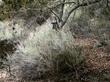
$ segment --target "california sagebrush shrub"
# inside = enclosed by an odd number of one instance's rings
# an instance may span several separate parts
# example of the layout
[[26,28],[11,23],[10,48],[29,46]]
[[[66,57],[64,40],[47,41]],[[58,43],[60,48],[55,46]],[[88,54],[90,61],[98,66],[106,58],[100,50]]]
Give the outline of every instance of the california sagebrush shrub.
[[[42,64],[46,65],[44,66],[47,67],[48,70],[49,71],[44,73],[44,77],[49,78],[53,78],[54,80],[58,80],[58,79],[60,80],[66,78],[70,79],[70,78],[74,77],[74,79],[75,79],[81,76],[80,73],[79,71],[80,71],[80,65],[81,67],[83,63],[84,65],[84,58],[82,52],[82,48],[75,46],[70,47],[72,48],[65,46],[65,49],[60,51],[58,52],[60,53],[54,53],[48,54],[48,56],[41,55],[43,56],[43,61],[46,61]],[[77,73],[78,74],[80,75],[76,75],[76,71],[77,72],[78,71],[79,73]]]

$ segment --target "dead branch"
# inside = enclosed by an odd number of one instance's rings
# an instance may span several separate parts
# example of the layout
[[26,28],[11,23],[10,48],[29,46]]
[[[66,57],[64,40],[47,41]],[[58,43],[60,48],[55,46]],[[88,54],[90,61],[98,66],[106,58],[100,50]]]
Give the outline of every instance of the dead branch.
[[51,7],[51,9],[55,9],[62,5],[63,4],[74,4],[72,3],[76,4],[76,2],[62,2],[62,3],[55,5],[57,6]]
[[78,9],[79,8],[85,6],[87,6],[98,3],[102,0],[94,0],[96,1],[85,2],[81,4],[77,5],[72,9],[70,11],[67,15],[65,19],[62,23],[60,27],[62,28],[66,23],[68,19],[74,10]]
[[[64,8],[65,4],[62,4],[61,7],[60,18],[62,19],[64,11]],[[65,3],[65,0],[63,0],[63,3]],[[59,22],[60,22],[60,21],[59,20]]]
[[52,9],[48,7],[48,10],[49,8],[51,12],[57,17],[58,21],[62,21],[62,20]]

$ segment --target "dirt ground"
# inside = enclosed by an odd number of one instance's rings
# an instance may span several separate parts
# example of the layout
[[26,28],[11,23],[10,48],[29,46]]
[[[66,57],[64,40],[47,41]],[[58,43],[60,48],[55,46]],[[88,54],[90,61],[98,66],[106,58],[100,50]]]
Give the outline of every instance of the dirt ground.
[[[95,38],[76,38],[74,42],[74,44],[79,46],[84,48],[83,49],[84,56],[86,60],[86,64],[89,70],[94,71],[99,71],[100,72],[104,70],[110,70],[110,53],[107,52],[107,49],[109,49],[108,46],[103,47],[102,45],[102,47],[98,47],[96,46],[99,41]],[[0,70],[0,82],[16,82],[18,81],[13,81],[13,79],[9,79],[8,76],[9,76],[8,72],[2,70],[1,72]],[[37,81],[40,82],[45,82],[43,81]],[[20,82],[19,80],[18,82]]]

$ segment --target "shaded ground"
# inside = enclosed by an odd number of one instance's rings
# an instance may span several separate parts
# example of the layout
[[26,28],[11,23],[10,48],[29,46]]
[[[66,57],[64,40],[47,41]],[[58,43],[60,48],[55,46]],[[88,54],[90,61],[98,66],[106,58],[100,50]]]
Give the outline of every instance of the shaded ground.
[[101,71],[106,69],[110,69],[110,53],[108,52],[110,47],[109,45],[104,46],[99,43],[101,42],[94,38],[80,38],[82,39],[78,38],[77,40],[76,38],[75,44],[79,46],[82,46],[83,48],[83,49],[85,56],[86,62],[89,68],[89,69],[94,70],[100,70]]
[[[102,74],[100,73],[107,75],[105,74],[110,74],[110,53],[108,52],[109,46],[110,45],[104,46],[100,46],[99,47],[100,43],[97,38],[87,38],[79,37],[81,38],[76,38],[74,42],[74,44],[79,46],[82,47],[83,47],[83,53],[86,55],[84,55],[87,68],[86,69],[90,71],[88,72],[92,77],[92,75],[94,76],[92,81],[90,80],[88,81],[92,82],[96,82],[94,78],[95,76],[100,78],[99,76],[100,75]],[[0,82],[16,82],[16,81],[13,81],[13,79],[9,79],[8,77],[10,75],[5,71],[0,71]],[[47,81],[49,80],[44,81],[40,80],[42,81],[36,81],[39,82],[53,82],[51,81]],[[106,78],[108,82],[110,81],[109,78],[109,76]],[[20,81],[19,81],[18,82],[19,82],[22,82]],[[98,74],[99,74],[98,76],[97,75]],[[97,81],[99,81],[98,79]],[[65,82],[67,82],[66,80]]]

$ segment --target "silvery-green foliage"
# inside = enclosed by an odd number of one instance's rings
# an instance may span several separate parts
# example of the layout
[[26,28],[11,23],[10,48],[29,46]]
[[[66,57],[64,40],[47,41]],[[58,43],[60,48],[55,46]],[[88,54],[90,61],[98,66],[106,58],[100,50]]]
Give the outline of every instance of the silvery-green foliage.
[[[20,19],[12,21],[12,22],[8,21],[1,22],[1,27],[2,31],[0,31],[1,35],[2,34],[1,39],[11,39],[19,42],[18,46],[17,44],[17,49],[15,53],[10,57],[8,57],[8,64],[10,65],[12,76],[13,74],[16,78],[14,79],[32,79],[39,78],[52,68],[54,64],[52,63],[55,58],[60,54],[62,54],[66,52],[64,51],[67,51],[72,54],[70,55],[73,56],[73,60],[78,56],[82,57],[79,55],[81,54],[77,54],[77,51],[75,51],[73,47],[74,43],[74,39],[70,31],[63,29],[59,31],[56,31],[52,29],[52,25],[50,21],[52,20],[48,19],[43,25],[39,26],[34,30],[29,30],[32,28],[28,29],[26,26],[22,26],[24,25],[23,20],[18,20]],[[17,23],[14,25],[14,30],[18,32],[19,33],[15,33],[15,35],[13,35],[13,22],[15,22]],[[5,34],[2,33],[3,31]],[[76,54],[74,54],[75,52]],[[67,54],[63,54],[65,55]],[[73,64],[73,61],[72,62]]]

